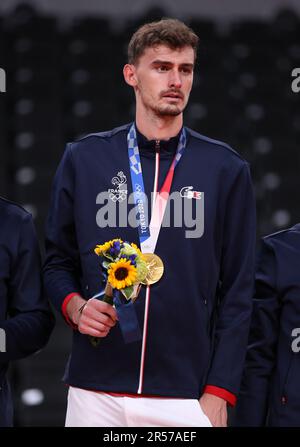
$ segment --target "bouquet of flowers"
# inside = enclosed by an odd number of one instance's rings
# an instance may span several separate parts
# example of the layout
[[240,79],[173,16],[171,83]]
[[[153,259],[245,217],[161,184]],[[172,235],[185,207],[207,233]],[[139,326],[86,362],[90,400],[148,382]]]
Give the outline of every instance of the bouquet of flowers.
[[144,256],[136,244],[132,243],[124,242],[120,239],[113,239],[113,240],[106,242],[102,245],[97,245],[95,249],[95,253],[102,258],[102,267],[107,270],[107,282],[105,292],[104,301],[112,303],[113,289],[116,289],[120,291],[127,301],[131,300],[133,301],[137,298],[140,288],[148,273],[148,268]]
[[[97,245],[94,251],[100,257],[103,268],[107,271],[106,280],[107,280],[102,300],[107,303],[116,307],[118,313],[119,321],[124,338],[128,342],[139,336],[139,329],[137,319],[132,304],[138,296],[142,284],[148,275],[149,271],[145,257],[136,244],[132,243],[124,242],[120,239],[114,239],[101,245]],[[99,338],[90,336],[90,340],[93,346],[97,346],[101,342]],[[133,332],[129,335],[133,328]]]

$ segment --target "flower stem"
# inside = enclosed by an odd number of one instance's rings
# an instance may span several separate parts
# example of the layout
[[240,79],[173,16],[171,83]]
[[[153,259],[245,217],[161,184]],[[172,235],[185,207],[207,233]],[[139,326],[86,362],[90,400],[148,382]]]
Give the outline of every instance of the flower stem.
[[[90,344],[91,342],[92,346],[97,347],[101,339],[101,338],[93,336],[89,336]],[[105,302],[111,305],[113,305],[113,297],[105,294],[102,300],[101,301]]]

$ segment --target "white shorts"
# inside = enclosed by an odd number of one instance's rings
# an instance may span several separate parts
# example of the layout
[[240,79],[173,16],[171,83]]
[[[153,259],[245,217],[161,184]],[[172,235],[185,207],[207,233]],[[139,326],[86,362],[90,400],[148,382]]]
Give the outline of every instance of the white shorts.
[[70,387],[68,395],[68,402],[65,426],[68,427],[213,427],[208,418],[203,412],[197,399],[158,398],[144,397],[113,396],[103,392],[98,392],[90,391],[78,388]]

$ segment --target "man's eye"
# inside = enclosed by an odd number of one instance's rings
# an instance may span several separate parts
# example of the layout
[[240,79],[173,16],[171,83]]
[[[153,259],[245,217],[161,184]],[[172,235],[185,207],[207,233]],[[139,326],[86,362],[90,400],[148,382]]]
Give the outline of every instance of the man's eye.
[[191,74],[192,72],[192,70],[187,68],[183,68],[181,71],[185,74]]
[[163,72],[167,71],[168,69],[168,67],[166,66],[159,66],[158,69],[158,71]]

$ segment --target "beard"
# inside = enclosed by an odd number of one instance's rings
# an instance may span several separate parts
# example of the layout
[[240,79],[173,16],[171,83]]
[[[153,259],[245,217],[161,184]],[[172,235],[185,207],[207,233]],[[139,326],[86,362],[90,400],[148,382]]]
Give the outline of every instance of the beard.
[[157,116],[165,117],[169,116],[172,117],[180,115],[184,110],[187,104],[187,100],[183,100],[180,104],[169,103],[169,104],[159,102],[158,100],[158,103],[151,102],[153,103],[148,104],[153,111]]
[[163,105],[159,106],[159,105],[153,107],[153,110],[157,116],[176,116],[180,115],[183,111],[184,107],[182,108],[175,105]]
[[153,104],[153,109],[155,113],[159,116],[177,116],[181,114],[184,110],[186,106],[188,98],[184,98],[183,94],[177,89],[168,89],[170,90],[165,90],[160,93],[160,97],[162,101],[163,99],[166,94],[173,93],[178,94],[181,98],[181,100],[178,104],[178,102],[174,100],[172,104],[172,100],[168,103],[158,101],[158,103],[157,104]]
[[180,115],[184,110],[187,104],[189,94],[187,97],[183,97],[182,101],[178,104],[174,102],[167,103],[163,101],[163,95],[167,92],[161,92],[157,100],[150,96],[144,92],[141,85],[138,86],[139,93],[140,99],[146,109],[151,110],[156,116],[161,117],[174,117]]

